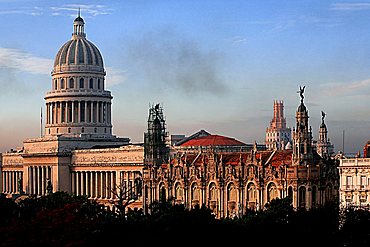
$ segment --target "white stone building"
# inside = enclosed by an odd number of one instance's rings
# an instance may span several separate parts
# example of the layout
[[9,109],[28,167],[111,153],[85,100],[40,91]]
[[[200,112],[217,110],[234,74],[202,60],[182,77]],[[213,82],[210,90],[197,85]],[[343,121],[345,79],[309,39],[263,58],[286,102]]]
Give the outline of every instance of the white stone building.
[[[111,107],[112,93],[105,89],[105,72],[102,55],[96,46],[86,39],[84,28],[84,20],[79,16],[74,20],[72,38],[63,45],[57,53],[52,71],[51,91],[46,93],[46,120],[44,136],[25,140],[21,149],[2,154],[0,165],[0,192],[11,196],[24,194],[42,196],[49,192],[62,191],[78,195],[85,195],[89,198],[108,204],[117,199],[114,193],[115,186],[121,186],[128,191],[135,191],[134,183],[142,177],[144,154],[144,148],[142,144],[132,145],[129,138],[118,138],[112,134]],[[138,197],[136,203],[131,205],[137,207],[142,207],[141,197]]]
[[340,182],[339,195],[341,207],[342,206],[370,207],[370,158],[363,158],[359,157],[357,158],[346,158],[340,159],[339,171],[340,177]]

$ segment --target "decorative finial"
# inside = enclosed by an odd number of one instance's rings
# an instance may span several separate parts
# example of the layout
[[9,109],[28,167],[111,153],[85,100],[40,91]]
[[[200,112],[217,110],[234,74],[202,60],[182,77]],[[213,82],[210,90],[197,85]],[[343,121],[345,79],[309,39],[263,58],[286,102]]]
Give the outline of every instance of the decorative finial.
[[78,17],[80,17],[80,6],[78,9]]
[[326,113],[322,111],[321,111],[322,118],[322,122],[324,122],[324,117],[325,119]]
[[296,92],[300,94],[301,99],[301,103],[303,103],[304,95],[303,95],[305,87],[304,85],[303,88],[300,86],[300,90]]

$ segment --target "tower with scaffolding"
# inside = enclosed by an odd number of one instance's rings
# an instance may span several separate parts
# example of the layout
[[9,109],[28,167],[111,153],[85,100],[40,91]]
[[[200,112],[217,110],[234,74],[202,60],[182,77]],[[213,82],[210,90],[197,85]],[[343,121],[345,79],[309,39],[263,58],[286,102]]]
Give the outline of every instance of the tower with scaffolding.
[[167,163],[169,158],[169,148],[166,142],[167,137],[169,132],[166,132],[166,127],[165,118],[163,112],[163,107],[159,103],[155,105],[152,105],[149,109],[148,125],[148,129],[146,133],[144,133],[144,162],[146,165],[158,167],[162,164]]

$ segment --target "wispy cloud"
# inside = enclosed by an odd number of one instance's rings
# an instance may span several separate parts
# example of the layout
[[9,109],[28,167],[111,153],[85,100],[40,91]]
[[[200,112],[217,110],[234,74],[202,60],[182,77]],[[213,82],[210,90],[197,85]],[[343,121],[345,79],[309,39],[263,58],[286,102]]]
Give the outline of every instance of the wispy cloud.
[[120,70],[113,67],[106,67],[106,81],[108,86],[110,86],[120,84],[126,81],[127,78],[125,74],[126,74],[126,71]]
[[331,4],[330,8],[331,10],[342,11],[354,11],[369,10],[370,8],[370,3],[367,3],[359,2],[357,3],[335,3]]
[[230,41],[233,45],[243,44],[247,43],[247,39],[241,36],[235,36],[231,38]]
[[40,16],[44,14],[54,16],[60,16],[62,15],[67,16],[76,17],[79,8],[81,12],[81,16],[86,17],[95,17],[99,15],[108,15],[112,13],[113,9],[108,7],[104,5],[92,4],[65,4],[65,5],[45,7],[46,6],[40,7],[37,6],[33,7],[20,7],[5,9],[4,8],[0,10],[0,15],[23,15]]
[[34,74],[50,74],[52,67],[53,61],[50,59],[38,57],[20,50],[16,49],[2,48],[0,46],[0,68],[9,68]]
[[76,16],[78,9],[80,9],[82,17],[87,17],[92,16],[94,17],[100,15],[106,15],[110,14],[113,10],[104,5],[99,5],[91,4],[87,5],[79,4],[65,4],[67,5],[58,6],[54,6],[50,7],[51,11],[52,11],[51,15],[57,16],[58,15],[68,15],[74,17]]
[[15,15],[13,14],[21,15],[25,15],[38,16],[43,15],[44,11],[45,10],[41,7],[28,7],[30,8],[25,7],[21,7],[21,8],[8,9],[4,9],[0,10],[0,15]]
[[322,86],[328,95],[337,96],[353,96],[364,95],[364,94],[368,95],[370,91],[370,79],[359,81],[343,84],[334,83],[326,84],[322,85]]

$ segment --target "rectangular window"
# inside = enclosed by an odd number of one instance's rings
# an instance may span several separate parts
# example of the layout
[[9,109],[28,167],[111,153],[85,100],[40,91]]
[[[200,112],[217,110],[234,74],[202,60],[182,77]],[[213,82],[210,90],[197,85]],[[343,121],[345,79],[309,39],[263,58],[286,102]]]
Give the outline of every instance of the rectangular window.
[[365,176],[361,176],[361,185],[360,183],[361,187],[361,188],[365,188],[367,184],[367,177]]
[[346,179],[346,187],[347,189],[351,189],[353,184],[352,183],[352,176],[347,176]]

